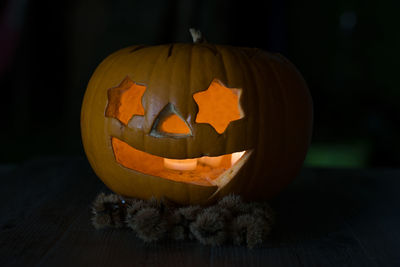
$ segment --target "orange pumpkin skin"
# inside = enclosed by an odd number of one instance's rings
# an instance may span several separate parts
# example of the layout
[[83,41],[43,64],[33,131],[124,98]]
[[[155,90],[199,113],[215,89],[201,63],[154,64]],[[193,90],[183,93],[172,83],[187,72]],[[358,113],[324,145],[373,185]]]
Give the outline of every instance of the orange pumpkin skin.
[[[273,54],[257,49],[215,45],[201,43],[199,44],[177,44],[146,47],[142,46],[133,46],[117,51],[105,59],[98,67],[91,78],[85,94],[81,112],[81,127],[83,144],[88,159],[97,176],[114,192],[123,196],[147,199],[153,196],[157,198],[163,197],[180,204],[204,204],[212,202],[230,193],[238,194],[249,200],[263,200],[273,197],[292,181],[300,170],[310,142],[312,129],[312,101],[307,87],[301,75],[289,61],[279,54]],[[122,166],[115,159],[110,137],[116,137],[133,147],[157,156],[178,159],[200,157],[204,155],[215,156],[246,150],[251,150],[246,161],[240,166],[234,166],[232,171],[226,175],[223,186],[205,186],[170,180],[137,172]],[[213,79],[217,79],[230,88],[242,88],[240,104],[244,113],[244,118],[231,122],[222,134],[217,133],[209,124],[195,122],[198,107],[193,99],[193,94],[206,90]],[[147,86],[142,98],[144,114],[139,128],[133,124],[124,125],[116,119],[104,116],[108,101],[108,90],[119,85],[128,76],[133,82]],[[151,128],[160,111],[171,102],[192,128],[193,137],[189,138],[158,138],[150,135]]]

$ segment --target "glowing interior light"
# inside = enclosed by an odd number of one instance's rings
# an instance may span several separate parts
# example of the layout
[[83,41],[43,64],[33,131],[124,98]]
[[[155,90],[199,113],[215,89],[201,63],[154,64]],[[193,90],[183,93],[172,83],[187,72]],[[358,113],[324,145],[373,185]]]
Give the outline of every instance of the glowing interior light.
[[231,158],[231,165],[234,165],[242,156],[245,152],[246,151],[240,151],[242,152],[238,152],[232,153]]
[[211,157],[205,156],[200,158],[199,157],[199,162],[200,162],[206,165],[213,167],[218,167],[220,164],[223,157],[224,156]]
[[176,159],[172,159],[164,158],[164,167],[170,169],[174,170],[187,171],[195,170],[197,166],[197,159],[184,159],[180,160]]

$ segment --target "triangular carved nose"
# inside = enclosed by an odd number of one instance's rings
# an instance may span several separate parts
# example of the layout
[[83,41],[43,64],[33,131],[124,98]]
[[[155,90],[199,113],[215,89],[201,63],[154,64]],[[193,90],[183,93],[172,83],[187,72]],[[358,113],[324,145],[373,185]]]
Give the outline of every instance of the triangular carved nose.
[[186,135],[190,134],[190,129],[186,124],[179,116],[175,114],[171,114],[171,115],[165,118],[161,123],[161,124],[158,130],[166,133],[179,134],[186,134]]
[[165,106],[158,116],[153,125],[150,135],[157,137],[167,136],[180,137],[184,137],[192,135],[190,127],[180,114],[179,115],[174,106],[170,103]]

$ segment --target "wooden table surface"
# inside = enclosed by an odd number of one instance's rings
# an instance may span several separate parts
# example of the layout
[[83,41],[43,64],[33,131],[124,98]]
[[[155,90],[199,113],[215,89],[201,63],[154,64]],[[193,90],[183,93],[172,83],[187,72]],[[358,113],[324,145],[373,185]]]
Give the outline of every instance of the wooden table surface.
[[129,229],[121,230],[112,229],[99,231],[95,230],[90,223],[90,205],[95,196],[102,191],[108,192],[104,185],[96,178],[85,158],[71,158],[49,157],[35,159],[16,165],[0,165],[1,188],[0,195],[0,266],[189,266],[391,266],[400,266],[400,170],[304,169],[298,179],[284,192],[271,203],[278,216],[278,222],[270,238],[263,244],[251,250],[229,244],[219,247],[204,246],[194,241],[181,242],[171,241],[149,244],[142,243]]

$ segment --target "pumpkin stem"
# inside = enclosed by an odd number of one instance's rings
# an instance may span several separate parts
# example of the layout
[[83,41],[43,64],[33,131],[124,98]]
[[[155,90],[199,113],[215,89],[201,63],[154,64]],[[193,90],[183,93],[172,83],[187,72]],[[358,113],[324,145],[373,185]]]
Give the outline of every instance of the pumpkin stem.
[[205,43],[207,42],[206,39],[205,39],[200,31],[193,28],[190,28],[189,31],[192,37],[193,41],[193,43]]

